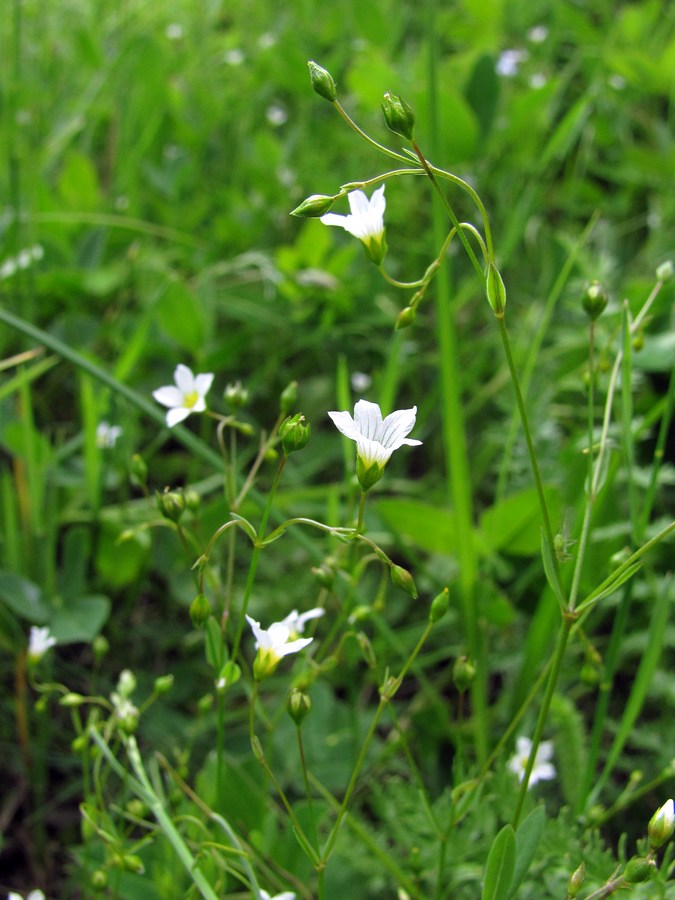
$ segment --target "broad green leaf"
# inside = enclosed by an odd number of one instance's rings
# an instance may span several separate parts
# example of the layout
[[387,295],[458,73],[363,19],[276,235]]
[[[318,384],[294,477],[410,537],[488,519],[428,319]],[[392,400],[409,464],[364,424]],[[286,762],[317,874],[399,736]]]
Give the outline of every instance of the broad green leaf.
[[482,896],[482,900],[506,900],[510,895],[510,888],[514,875],[516,855],[516,837],[512,826],[508,823],[497,834],[490,849],[487,861]]
[[108,597],[101,595],[88,595],[73,599],[65,598],[62,607],[54,612],[50,621],[50,631],[60,644],[64,644],[76,642],[91,642],[99,633],[110,615],[111,603]]
[[40,587],[32,582],[12,572],[0,572],[0,599],[18,616],[32,623],[43,624],[49,619],[50,607],[44,596]]
[[[396,533],[404,536],[421,549],[434,553],[450,553],[456,548],[459,538],[455,516],[448,511],[417,500],[401,499],[383,499],[377,501],[376,508],[378,514],[389,528]],[[469,539],[474,539],[472,534]]]
[[[539,550],[540,546],[541,512],[536,489],[531,488],[512,495],[486,510],[480,519],[480,530],[486,544],[490,549],[518,556],[535,556]],[[552,523],[561,519],[561,505],[556,491],[551,488],[543,490]]]
[[508,897],[515,897],[516,893],[534,858],[543,833],[545,821],[545,810],[543,805],[538,805],[521,823],[516,833],[516,855],[513,876]]

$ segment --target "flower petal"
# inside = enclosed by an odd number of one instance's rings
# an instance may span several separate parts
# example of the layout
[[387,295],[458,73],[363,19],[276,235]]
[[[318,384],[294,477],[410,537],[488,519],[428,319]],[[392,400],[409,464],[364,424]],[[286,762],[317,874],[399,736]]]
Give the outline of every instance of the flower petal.
[[355,190],[348,193],[348,198],[351,214],[356,217],[364,217],[368,215],[370,211],[370,202],[364,192],[360,190]]
[[178,364],[174,374],[174,379],[177,386],[184,396],[191,393],[196,390],[195,378],[191,369],[183,364]]
[[207,394],[212,384],[214,377],[214,373],[203,373],[196,376],[194,380],[194,386],[196,390],[202,398]]
[[183,395],[179,389],[173,385],[169,386],[164,386],[154,391],[152,395],[157,402],[167,407],[172,407],[181,406],[183,402]]
[[327,413],[337,428],[343,435],[352,440],[357,441],[361,438],[361,433],[358,428],[351,415],[345,411],[341,412],[331,411]]
[[186,419],[192,410],[184,407],[175,407],[166,412],[166,420],[168,427],[172,427]]
[[379,405],[363,399],[357,402],[354,408],[354,423],[360,435],[369,440],[379,440],[379,431],[382,424],[382,417]]
[[319,218],[321,222],[326,225],[340,227],[347,230],[347,221],[348,217],[346,216],[334,213],[328,213]]

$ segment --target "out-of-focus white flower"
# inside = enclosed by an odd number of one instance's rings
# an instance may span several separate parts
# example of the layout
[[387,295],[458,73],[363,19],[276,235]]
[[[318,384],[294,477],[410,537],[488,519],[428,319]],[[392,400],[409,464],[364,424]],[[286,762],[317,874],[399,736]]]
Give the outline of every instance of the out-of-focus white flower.
[[106,421],[101,421],[98,425],[96,431],[96,446],[103,449],[110,449],[114,447],[118,439],[122,433],[122,427],[115,425],[111,425]]
[[31,662],[37,663],[52,646],[56,645],[57,641],[51,634],[48,626],[39,627],[33,625],[30,630],[29,636],[28,657]]
[[296,896],[295,892],[285,891],[280,893],[272,896],[265,890],[261,890],[260,894],[263,900],[295,900]]
[[340,227],[355,237],[361,240],[368,256],[376,265],[380,265],[386,253],[385,228],[383,218],[386,205],[384,194],[384,184],[374,192],[369,200],[364,191],[354,190],[348,194],[350,209],[350,214],[346,216],[337,214],[331,212],[321,216],[320,220],[323,224]]
[[332,411],[328,414],[339,431],[357,444],[357,476],[362,488],[365,492],[382,477],[385,465],[393,452],[404,444],[412,446],[421,445],[421,441],[405,437],[415,425],[417,407],[395,411],[383,419],[380,408],[377,404],[364,400],[360,400],[355,404],[353,417],[346,411],[340,412]]
[[288,114],[285,108],[279,104],[272,104],[267,108],[266,115],[267,121],[272,125],[277,127],[282,125],[288,120]]
[[191,369],[180,363],[176,368],[174,373],[175,385],[161,387],[153,392],[154,399],[161,404],[169,408],[166,414],[167,426],[172,427],[182,421],[192,412],[203,412],[206,408],[205,396],[210,389],[214,376],[210,373],[193,375]]
[[245,59],[245,53],[239,48],[234,48],[225,52],[223,59],[228,65],[235,66],[241,65]]
[[533,89],[538,90],[542,88],[546,85],[548,79],[545,74],[540,72],[535,72],[537,73],[533,73],[529,80],[529,84]]
[[[39,889],[34,889],[29,892],[25,899],[26,900],[45,900],[45,894]],[[24,900],[23,896],[17,892],[8,892],[8,900]]]
[[351,386],[354,391],[358,393],[361,393],[369,389],[372,383],[372,378],[368,374],[361,372],[353,372],[351,378]]
[[16,256],[5,259],[0,266],[0,280],[8,278],[14,275],[18,271],[27,269],[33,262],[41,260],[44,255],[44,249],[39,243],[32,246],[20,250]]
[[542,43],[548,38],[549,30],[547,26],[541,24],[532,27],[527,33],[527,37],[530,42],[538,44],[538,43]]
[[304,633],[305,623],[310,620],[323,616],[326,611],[322,608],[314,608],[306,612],[299,614],[297,610],[294,610],[282,620],[281,624],[286,626],[289,630],[291,639],[295,639],[298,636]]
[[[550,761],[553,754],[553,743],[549,741],[544,741],[539,744],[528,785],[528,789],[539,781],[553,779],[556,775],[556,769]],[[516,752],[508,762],[508,768],[518,776],[520,781],[523,781],[532,747],[532,741],[526,737],[519,737],[516,742]]]
[[245,615],[255,637],[258,652],[253,664],[253,672],[256,680],[260,680],[273,672],[283,657],[301,650],[312,642],[314,638],[304,638],[292,639],[291,629],[283,622],[274,623],[266,630],[262,629],[259,622],[248,615]]
[[183,26],[178,23],[169,23],[166,28],[165,32],[167,39],[176,41],[182,38],[184,33]]
[[497,74],[506,77],[514,77],[521,63],[529,57],[527,51],[519,49],[507,49],[500,54],[496,64],[496,70]]

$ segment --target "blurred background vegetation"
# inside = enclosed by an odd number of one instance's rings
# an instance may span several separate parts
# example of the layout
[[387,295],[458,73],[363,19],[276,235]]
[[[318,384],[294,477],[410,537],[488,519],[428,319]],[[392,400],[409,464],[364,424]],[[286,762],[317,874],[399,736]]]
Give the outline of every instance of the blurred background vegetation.
[[[311,445],[286,467],[279,508],[334,521],[342,499],[343,452],[325,412],[339,407],[351,375],[369,376],[368,398],[418,408],[419,452],[393,460],[371,520],[427,592],[455,579],[458,564],[442,519],[424,519],[425,506],[447,507],[433,286],[413,328],[394,334],[392,324],[407,298],[384,284],[356,241],[317,222],[288,215],[310,193],[335,194],[340,184],[372,177],[387,167],[310,88],[306,62],[313,58],[334,75],[341,101],[365,131],[397,150],[399,140],[384,130],[379,104],[385,90],[401,94],[416,111],[418,144],[434,162],[474,184],[488,208],[508,297],[508,320],[520,366],[545,322],[529,404],[545,477],[559,498],[557,527],[577,525],[584,473],[586,327],[579,301],[588,279],[600,278],[612,297],[597,345],[601,356],[618,333],[622,300],[636,311],[651,289],[656,267],[673,254],[675,143],[675,6],[665,0],[430,0],[426,2],[273,0],[179,0],[172,3],[9,0],[0,22],[0,304],[75,350],[145,397],[170,380],[177,362],[216,375],[212,403],[228,382],[241,379],[252,395],[245,417],[270,429],[285,385],[297,379],[301,409],[314,426]],[[194,683],[206,694],[212,685],[186,611],[194,594],[190,563],[172,530],[150,527],[147,500],[129,477],[131,453],[140,453],[149,467],[148,488],[197,485],[202,493],[201,534],[207,538],[226,515],[214,467],[119,394],[49,349],[17,362],[13,357],[40,345],[4,322],[0,332],[0,478],[3,530],[0,547],[2,721],[0,747],[10,791],[2,811],[11,828],[0,847],[2,879],[23,889],[37,882],[63,886],[53,896],[76,896],[70,851],[78,841],[78,762],[71,754],[68,716],[56,727],[31,711],[23,742],[17,738],[14,655],[30,622],[59,621],[58,680],[90,691],[91,641],[103,628],[111,652],[97,672],[97,690],[107,690],[125,665],[145,683],[170,670],[177,688],[160,712],[144,719],[144,738],[169,754],[179,732],[205,760],[214,723],[195,716]],[[449,264],[476,523],[493,502],[514,401],[491,312],[463,254],[453,252]],[[555,635],[539,605],[542,586],[535,512],[517,541],[492,536],[483,550],[484,626],[501,655],[491,674],[496,737]],[[417,178],[387,184],[388,271],[404,280],[419,278],[434,255],[431,187]],[[635,362],[638,465],[650,461],[659,405],[672,368],[672,283],[660,294]],[[311,569],[323,551],[310,541],[264,567],[260,599],[271,618],[316,596]],[[665,661],[648,709],[651,728],[632,736],[618,782],[648,753],[656,770],[672,757],[673,725],[662,709],[675,698],[675,686]],[[602,503],[590,569],[626,543],[625,498],[619,489]],[[421,753],[428,782],[440,793],[448,774],[446,732],[427,707]],[[319,702],[328,728],[359,709],[359,687],[336,674],[333,693]],[[621,675],[629,685],[648,635],[650,591],[643,585]],[[508,494],[530,487],[525,449],[517,441],[507,475]],[[438,691],[446,689],[442,665],[463,650],[456,627],[437,639]],[[388,611],[389,627],[416,633],[415,611],[397,596]],[[390,825],[410,792],[401,782],[397,808],[381,790],[372,804]],[[123,427],[115,448],[96,448],[95,428],[102,419]],[[593,706],[593,688],[577,683],[571,699],[582,714]],[[665,515],[673,474],[667,466],[654,516]],[[210,442],[212,423],[195,418],[188,427]],[[612,622],[610,606],[597,625],[600,646]],[[241,443],[242,463],[255,457],[256,438]],[[316,754],[338,768],[347,750]],[[460,218],[474,218],[461,196],[454,197]],[[358,859],[342,888],[360,883]],[[571,680],[585,662],[580,651],[570,662]],[[258,826],[251,806],[241,813],[251,828]],[[534,609],[540,627],[527,635]],[[244,753],[245,732],[231,753]],[[508,703],[497,705],[508,681]]]

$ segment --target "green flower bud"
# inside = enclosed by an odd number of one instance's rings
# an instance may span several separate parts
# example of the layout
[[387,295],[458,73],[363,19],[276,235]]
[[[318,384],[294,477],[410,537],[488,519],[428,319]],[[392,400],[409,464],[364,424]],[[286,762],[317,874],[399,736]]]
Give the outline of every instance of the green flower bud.
[[194,628],[200,628],[205,624],[212,611],[210,604],[206,596],[201,592],[192,601],[189,611],[192,623]]
[[453,681],[458,691],[461,693],[465,692],[473,681],[476,674],[476,666],[474,661],[465,656],[460,656],[455,661],[453,665]]
[[648,827],[648,834],[651,848],[656,849],[660,847],[670,839],[675,829],[675,810],[673,800],[669,799],[666,803],[657,810],[650,821]]
[[435,623],[439,621],[447,612],[449,604],[449,592],[446,586],[440,594],[436,596],[432,602],[430,609],[429,618],[430,622]]
[[163,493],[157,495],[157,502],[160,512],[164,518],[175,523],[178,523],[186,507],[184,496],[182,492],[168,490]]
[[386,126],[393,132],[409,140],[413,139],[415,118],[412,108],[399,96],[386,92],[381,104],[384,116]]
[[138,874],[142,874],[145,872],[143,863],[140,857],[134,854],[126,854],[122,856],[121,861],[122,868],[126,871]]
[[309,69],[311,82],[313,90],[320,96],[332,103],[336,100],[337,95],[336,86],[334,80],[328,71],[313,61],[309,60],[307,64]]
[[311,431],[311,427],[302,414],[298,413],[294,415],[287,417],[280,427],[279,434],[284,453],[287,457],[290,453],[303,449],[309,440]]
[[335,197],[326,195],[314,194],[305,199],[298,207],[291,211],[290,215],[303,218],[312,218],[321,217],[331,209],[335,201]]
[[675,273],[675,266],[671,260],[667,260],[656,268],[656,276],[659,281],[666,282],[672,279]]
[[173,674],[166,674],[168,675],[161,676],[155,679],[154,686],[154,693],[161,695],[166,693],[171,690],[174,680]]
[[290,382],[282,392],[280,398],[280,411],[284,414],[288,414],[292,408],[296,406],[298,398],[298,382],[294,380]]
[[585,864],[582,862],[570,877],[567,890],[568,894],[568,900],[573,900],[577,897],[585,879]]
[[497,318],[503,318],[506,304],[506,289],[501,275],[493,262],[489,262],[486,271],[486,295],[491,308]]
[[238,379],[236,382],[227,384],[224,390],[223,395],[224,402],[230,409],[235,410],[243,408],[247,404],[249,397],[249,392]]
[[86,699],[83,695],[73,692],[69,692],[60,698],[59,705],[71,708],[76,708],[86,703]]
[[357,605],[352,611],[349,617],[349,621],[352,625],[369,619],[372,615],[372,608],[366,605]]
[[74,753],[79,754],[83,753],[87,749],[88,745],[88,739],[86,735],[82,734],[77,736],[71,743],[71,749]]
[[653,859],[641,857],[633,857],[627,864],[623,874],[625,881],[629,884],[634,884],[648,881],[652,877],[656,870],[656,864]]
[[102,635],[97,635],[92,642],[92,650],[94,657],[97,662],[107,655],[110,645],[106,637]]
[[296,725],[300,726],[310,711],[312,706],[311,699],[308,694],[295,689],[293,689],[288,697],[286,707],[288,714]]
[[328,567],[322,564],[320,567],[312,567],[311,571],[316,578],[319,584],[324,588],[328,590],[332,589],[334,582],[334,572]]
[[141,456],[137,452],[131,457],[130,466],[130,479],[133,484],[138,487],[144,487],[147,483],[148,468],[147,465]]
[[131,798],[126,804],[126,810],[129,814],[138,819],[142,819],[147,813],[148,809],[145,803],[139,798]]
[[107,888],[109,880],[107,871],[104,869],[97,869],[92,873],[90,881],[91,887],[94,892],[101,892]]
[[191,512],[196,513],[201,505],[201,497],[197,491],[194,488],[188,487],[183,492],[184,499],[186,508]]
[[416,316],[416,311],[412,306],[407,306],[397,316],[395,328],[397,331],[408,327],[414,323]]
[[418,595],[414,580],[411,574],[405,569],[397,565],[393,565],[390,569],[390,574],[392,583],[415,599],[417,599]]
[[202,696],[199,700],[197,705],[198,711],[200,715],[207,715],[211,710],[213,706],[214,699],[211,694],[207,694]]
[[607,305],[608,299],[607,293],[603,286],[595,279],[588,286],[582,298],[582,305],[586,313],[591,321],[596,321],[602,313]]

